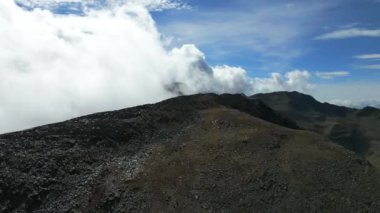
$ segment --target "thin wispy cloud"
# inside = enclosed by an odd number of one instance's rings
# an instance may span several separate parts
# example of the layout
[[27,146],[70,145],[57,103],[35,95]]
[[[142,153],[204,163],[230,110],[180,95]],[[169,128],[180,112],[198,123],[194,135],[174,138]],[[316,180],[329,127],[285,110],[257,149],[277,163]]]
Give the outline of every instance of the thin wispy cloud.
[[376,59],[374,60],[380,59],[380,54],[363,54],[365,55],[360,55],[354,56],[354,58],[367,60]]
[[350,72],[346,71],[341,71],[325,72],[318,72],[320,71],[316,72],[316,76],[320,78],[328,80],[332,79],[336,77],[345,77],[350,75]]
[[343,39],[359,37],[380,37],[380,29],[374,29],[356,28],[352,28],[348,29],[344,29],[338,30],[331,32],[315,37],[316,40],[322,40],[339,39]]
[[360,66],[361,69],[378,70],[380,70],[380,64],[374,64],[372,65],[368,65]]
[[[380,60],[380,54],[366,54],[362,55],[354,56],[356,58],[362,60],[371,61],[375,61]],[[375,70],[380,70],[380,64],[371,64],[367,65],[362,65],[358,67],[362,69]]]
[[[272,1],[266,5],[257,1],[244,2],[241,7],[237,6],[234,10],[219,9],[211,10],[197,10],[191,11],[191,17],[170,20],[163,24],[161,23],[160,28],[165,33],[179,39],[179,42],[186,41],[202,46],[211,47],[216,54],[221,51],[229,51],[232,55],[242,49],[251,50],[262,57],[266,57],[278,60],[287,61],[304,55],[307,50],[304,45],[299,44],[302,39],[309,37],[315,29],[320,18],[326,9],[337,5],[337,1],[331,2],[310,2],[296,1],[291,4],[284,4],[281,2]],[[236,1],[238,6],[240,1]]]

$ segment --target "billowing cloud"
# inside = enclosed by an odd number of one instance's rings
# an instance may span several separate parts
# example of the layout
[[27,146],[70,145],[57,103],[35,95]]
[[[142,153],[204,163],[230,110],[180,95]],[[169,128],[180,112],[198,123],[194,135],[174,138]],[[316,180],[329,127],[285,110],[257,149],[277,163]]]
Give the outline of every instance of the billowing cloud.
[[326,80],[332,79],[336,77],[342,77],[349,76],[350,74],[350,72],[346,71],[341,71],[325,72],[318,72],[320,71],[316,72],[316,76],[323,79],[328,79]]
[[352,38],[357,37],[380,37],[380,29],[374,29],[356,28],[351,28],[347,29],[344,29],[338,30],[331,32],[315,37],[315,39],[320,40],[340,39]]
[[311,76],[309,72],[305,70],[303,71],[299,70],[295,70],[287,73],[283,75],[279,73],[272,73],[271,77],[269,78],[255,78],[254,81],[255,88],[255,92],[268,92],[285,90],[288,91],[295,90],[303,92],[310,90],[314,88],[314,85],[310,84],[308,80]]
[[[250,78],[243,68],[223,65],[211,67],[206,63],[205,55],[194,45],[187,45],[167,50],[149,12],[150,4],[134,4],[130,0],[128,4],[106,9],[87,10],[84,15],[57,15],[45,9],[24,10],[11,1],[0,1],[0,132],[7,132],[67,119],[73,117],[100,111],[110,110],[159,101],[180,94],[189,94],[201,92],[229,93],[251,93],[281,90],[307,90],[312,87],[307,81],[311,75],[306,71],[294,71],[284,74],[274,73],[270,78]],[[170,1],[150,1],[167,5]]]

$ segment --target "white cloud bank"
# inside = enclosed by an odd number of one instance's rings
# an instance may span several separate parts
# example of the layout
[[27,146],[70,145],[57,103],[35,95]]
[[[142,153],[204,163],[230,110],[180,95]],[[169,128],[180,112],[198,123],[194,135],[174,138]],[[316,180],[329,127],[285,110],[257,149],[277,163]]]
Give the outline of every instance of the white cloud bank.
[[174,83],[181,83],[184,92],[188,94],[201,92],[232,93],[244,93],[248,94],[278,90],[295,90],[304,91],[313,87],[307,82],[311,75],[306,71],[295,71],[284,74],[275,73],[265,79],[249,77],[244,69],[237,67],[221,66],[211,67],[207,65],[204,54],[193,45],[187,45],[169,50],[165,49],[162,39],[149,12],[153,8],[172,8],[178,2],[166,0],[149,0],[144,1],[127,1],[124,5],[102,10],[88,10],[84,16],[66,15],[56,15],[44,9],[24,10],[11,1],[0,1],[0,133],[18,130],[99,111],[110,110],[159,101],[177,95],[167,90],[168,86]]
[[373,82],[362,82],[358,81],[354,82],[339,84],[340,83],[332,84],[319,84],[314,90],[310,92],[317,100],[324,102],[328,102],[333,104],[345,106],[358,108],[362,108],[366,106],[374,106],[380,108],[380,93],[376,92],[380,90],[380,84]]
[[370,100],[354,101],[346,99],[335,99],[330,101],[329,102],[329,103],[340,106],[344,106],[354,108],[361,109],[368,106],[379,108],[380,108],[380,101],[378,100]]

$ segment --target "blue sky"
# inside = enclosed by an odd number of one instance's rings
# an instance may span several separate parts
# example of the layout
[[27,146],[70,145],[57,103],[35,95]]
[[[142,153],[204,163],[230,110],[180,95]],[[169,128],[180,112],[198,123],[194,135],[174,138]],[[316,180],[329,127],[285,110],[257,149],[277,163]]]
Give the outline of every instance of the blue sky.
[[[314,72],[331,72],[331,79],[313,78],[316,83],[330,83],[360,81],[380,82],[380,66],[378,70],[375,65],[380,64],[380,57],[372,59],[359,59],[354,56],[380,53],[380,1],[371,0],[341,1],[337,0],[325,1],[279,1],[273,0],[265,1],[245,0],[223,1],[211,0],[207,1],[189,0],[187,2],[192,8],[188,10],[171,10],[153,14],[160,30],[167,35],[172,35],[178,43],[187,42],[196,44],[200,49],[206,53],[208,62],[212,64],[226,63],[243,67],[257,76],[264,76],[268,72],[276,71],[283,72],[293,69],[304,69]],[[318,39],[318,36],[339,31],[355,30],[369,31],[360,35],[337,36],[333,38]],[[372,36],[366,35],[372,33],[376,34]],[[337,73],[335,79],[332,73]]]

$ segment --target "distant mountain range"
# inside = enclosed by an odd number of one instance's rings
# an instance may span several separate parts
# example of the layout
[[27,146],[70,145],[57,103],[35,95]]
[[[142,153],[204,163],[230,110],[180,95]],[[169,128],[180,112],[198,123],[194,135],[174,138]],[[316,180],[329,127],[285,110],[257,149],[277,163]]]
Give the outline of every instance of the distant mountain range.
[[370,107],[359,110],[319,102],[310,96],[294,92],[279,92],[251,96],[206,94],[178,97],[155,104],[90,115],[63,122],[8,134],[0,135],[0,212],[377,212],[380,208],[380,110]]
[[366,107],[360,110],[337,106],[331,104],[318,102],[313,97],[296,92],[278,92],[267,94],[258,94],[250,97],[253,99],[262,101],[275,110],[291,119],[304,129],[312,131],[323,135],[332,141],[367,158],[375,167],[380,168],[380,110],[373,107]]

